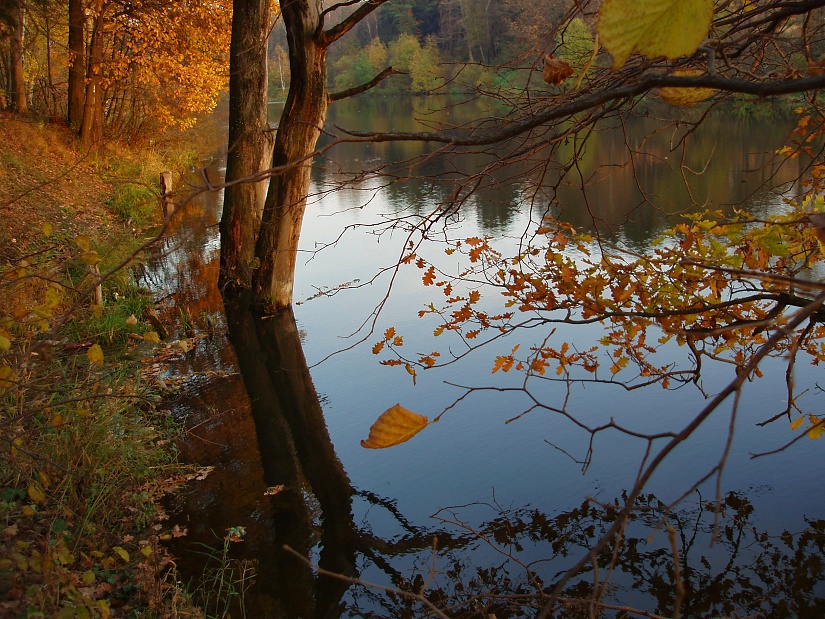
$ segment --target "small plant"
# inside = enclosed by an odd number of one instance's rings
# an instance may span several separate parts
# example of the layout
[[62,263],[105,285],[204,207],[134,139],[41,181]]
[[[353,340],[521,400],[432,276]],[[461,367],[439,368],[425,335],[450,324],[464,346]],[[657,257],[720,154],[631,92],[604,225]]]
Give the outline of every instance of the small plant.
[[192,593],[193,601],[203,610],[205,617],[220,619],[231,617],[246,617],[245,594],[254,581],[254,564],[250,561],[230,558],[230,550],[233,544],[241,542],[246,532],[244,526],[229,527],[221,540],[221,546],[217,548],[202,544],[204,549],[202,553],[207,559],[201,576]]

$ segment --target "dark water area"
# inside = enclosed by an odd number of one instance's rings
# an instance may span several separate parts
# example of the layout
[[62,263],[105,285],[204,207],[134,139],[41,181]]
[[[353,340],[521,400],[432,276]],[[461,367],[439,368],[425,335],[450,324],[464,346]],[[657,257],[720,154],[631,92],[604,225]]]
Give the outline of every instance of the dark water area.
[[[443,202],[464,170],[490,164],[490,153],[466,154],[460,164],[432,159],[425,170],[447,180],[434,185],[408,165],[428,149],[412,143],[340,144],[317,163],[301,243],[293,313],[262,319],[239,303],[225,307],[217,287],[221,193],[205,191],[180,211],[163,243],[138,277],[155,292],[166,319],[179,326],[174,337],[186,342],[163,378],[181,387],[169,410],[186,427],[181,459],[215,468],[171,499],[170,514],[188,533],[170,543],[184,577],[198,578],[206,564],[203,545],[219,548],[229,527],[244,527],[244,541],[230,545],[232,559],[254,561],[254,583],[245,595],[245,617],[420,617],[429,611],[420,601],[316,573],[285,546],[327,571],[387,587],[413,591],[441,606],[456,605],[446,616],[536,616],[541,595],[609,527],[641,464],[646,443],[614,432],[591,437],[563,416],[532,410],[524,394],[506,392],[524,377],[491,373],[494,356],[539,343],[548,333],[518,331],[447,366],[419,373],[414,384],[404,369],[382,366],[370,348],[393,326],[417,352],[445,345],[433,337],[435,324],[417,313],[436,298],[415,267],[379,274],[397,262],[408,237],[396,220],[415,221]],[[791,438],[786,422],[761,428],[755,424],[783,409],[784,365],[772,359],[743,393],[740,417],[715,508],[715,477],[672,507],[685,490],[718,461],[727,440],[730,417],[722,410],[668,458],[650,482],[615,556],[610,549],[567,587],[567,597],[588,597],[595,588],[607,586],[603,616],[623,616],[617,608],[626,605],[664,616],[673,615],[675,583],[669,525],[678,544],[682,578],[687,589],[681,616],[825,616],[823,446],[809,439],[769,458],[752,459],[749,454],[775,448]],[[803,162],[772,158],[788,134],[787,123],[744,123],[713,117],[680,149],[681,132],[645,117],[602,128],[579,153],[579,170],[560,184],[556,171],[570,151],[551,161],[526,160],[512,169],[493,172],[450,218],[448,230],[419,249],[432,261],[444,260],[442,239],[490,235],[504,254],[517,252],[522,233],[546,213],[632,250],[644,250],[683,213],[706,207],[728,211],[739,205],[760,216],[778,211],[794,193]],[[614,418],[643,432],[680,429],[707,401],[698,388],[624,390],[613,384],[577,386],[548,382],[533,387],[544,402],[564,401],[566,409],[591,425]],[[355,99],[334,106],[327,127],[411,131],[433,124],[434,99]],[[377,415],[397,402],[430,418],[450,410],[411,441],[383,451],[360,447]],[[584,350],[603,336],[603,325],[562,326],[562,336]],[[361,169],[381,164],[402,182],[361,180],[339,187]],[[701,387],[710,394],[732,378],[730,367],[706,369]],[[799,365],[795,381],[818,386],[818,367]],[[453,123],[495,109],[452,109]],[[455,384],[503,389],[465,394]],[[220,159],[206,167],[210,179],[221,176]],[[362,327],[381,305],[371,334]],[[661,353],[677,360],[686,353],[675,348]],[[584,473],[581,463],[592,447],[592,458]],[[567,616],[589,616],[572,606]],[[613,562],[609,586],[603,568]]]

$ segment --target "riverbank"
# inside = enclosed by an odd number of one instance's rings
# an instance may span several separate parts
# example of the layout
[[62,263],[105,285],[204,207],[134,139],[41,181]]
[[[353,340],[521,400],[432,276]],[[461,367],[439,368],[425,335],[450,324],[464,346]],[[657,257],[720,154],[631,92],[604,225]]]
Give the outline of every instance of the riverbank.
[[167,417],[155,411],[163,389],[141,371],[163,353],[157,326],[145,317],[153,303],[148,291],[135,287],[125,266],[141,246],[151,241],[162,220],[155,184],[160,170],[183,161],[154,151],[134,152],[113,143],[92,154],[79,151],[68,129],[4,113],[0,115],[0,280],[4,301],[0,310],[0,539],[0,617],[70,617],[167,616],[184,608],[197,615],[170,568],[171,562],[159,542],[182,532],[167,530],[158,500],[189,475],[178,463],[174,441],[180,429]]

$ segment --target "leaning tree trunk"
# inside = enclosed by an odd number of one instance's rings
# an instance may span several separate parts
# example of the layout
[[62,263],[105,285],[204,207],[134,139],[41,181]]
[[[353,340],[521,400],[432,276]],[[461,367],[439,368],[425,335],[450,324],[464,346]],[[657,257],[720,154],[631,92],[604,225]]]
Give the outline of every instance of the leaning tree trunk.
[[290,87],[276,136],[272,162],[273,168],[284,167],[272,177],[263,213],[261,229],[256,246],[256,255],[261,264],[255,275],[253,288],[257,304],[263,311],[272,312],[291,306],[298,244],[309,188],[312,161],[310,155],[315,149],[324,121],[328,105],[328,95],[326,85],[326,58],[327,46],[320,28],[322,4],[320,0],[296,0],[282,4],[283,17],[287,32],[290,58]]
[[266,195],[267,181],[231,183],[252,177],[267,168],[272,155],[272,140],[268,131],[267,64],[267,39],[269,31],[269,0],[235,0],[233,7],[232,35],[230,50],[229,147],[227,158],[225,198],[221,223],[221,287],[232,286],[247,289],[251,287],[256,240]]
[[27,113],[27,104],[23,62],[24,24],[24,17],[23,8],[19,0],[12,0],[9,12],[11,30],[10,45],[10,82],[11,108],[20,113]]
[[83,4],[83,0],[69,0],[69,17],[68,46],[70,62],[68,77],[68,123],[75,131],[79,130],[82,120],[85,95],[85,41],[84,30],[85,18]]

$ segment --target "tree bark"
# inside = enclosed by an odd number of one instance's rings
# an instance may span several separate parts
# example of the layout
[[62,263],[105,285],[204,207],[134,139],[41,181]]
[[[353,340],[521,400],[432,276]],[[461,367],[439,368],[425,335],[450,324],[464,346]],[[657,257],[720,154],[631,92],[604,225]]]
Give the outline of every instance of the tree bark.
[[86,71],[85,52],[85,39],[84,32],[85,18],[83,6],[83,0],[69,0],[69,21],[68,44],[70,63],[68,75],[68,120],[70,127],[79,132],[82,121],[85,96],[85,75]]
[[18,0],[12,0],[12,4],[9,10],[9,14],[11,30],[10,45],[10,83],[11,107],[15,112],[24,113],[28,111],[23,61],[24,23],[23,7]]
[[281,5],[287,33],[290,59],[290,87],[274,145],[272,168],[284,166],[285,170],[272,177],[263,213],[261,229],[256,246],[256,255],[261,264],[255,275],[253,288],[258,308],[268,312],[274,312],[291,306],[298,244],[309,189],[312,160],[308,157],[315,149],[326,114],[328,103],[326,83],[326,62],[327,42],[323,40],[321,16],[322,6],[320,0],[298,0]]
[[103,136],[103,120],[102,116],[103,98],[101,79],[104,37],[104,27],[103,2],[98,2],[89,49],[89,59],[82,119],[80,130],[81,143],[86,147],[93,145],[101,141]]
[[[235,0],[233,7],[232,35],[230,50],[229,147],[227,158],[226,182],[230,183],[254,176],[267,167],[272,155],[272,140],[268,131],[267,62],[267,41],[269,26],[269,0]],[[226,186],[223,212],[220,224],[222,249],[221,254],[221,286],[234,285],[247,289],[251,287],[256,240],[266,195],[267,181],[243,182]]]

